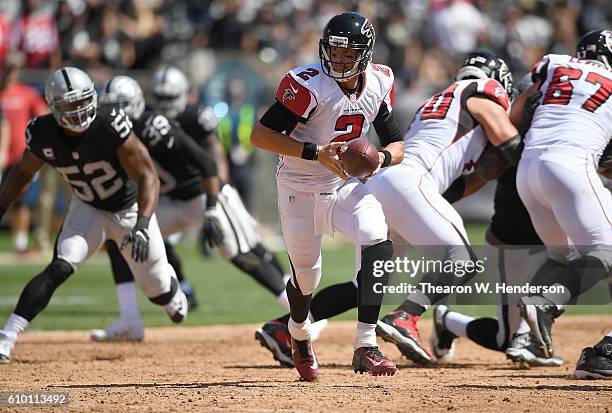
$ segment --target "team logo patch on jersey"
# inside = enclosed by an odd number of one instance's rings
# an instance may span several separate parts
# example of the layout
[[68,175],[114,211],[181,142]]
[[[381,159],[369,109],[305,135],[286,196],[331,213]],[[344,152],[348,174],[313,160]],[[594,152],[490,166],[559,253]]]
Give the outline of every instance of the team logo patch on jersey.
[[42,148],[42,152],[46,159],[53,160],[55,160],[55,155],[53,149],[49,147],[45,148]]
[[285,89],[282,99],[283,102],[290,100],[295,100],[296,98],[295,93],[299,92],[298,91],[297,89],[293,90],[293,85],[291,85],[291,89]]
[[500,97],[504,95],[505,93],[504,88],[497,86],[494,92],[496,97]]

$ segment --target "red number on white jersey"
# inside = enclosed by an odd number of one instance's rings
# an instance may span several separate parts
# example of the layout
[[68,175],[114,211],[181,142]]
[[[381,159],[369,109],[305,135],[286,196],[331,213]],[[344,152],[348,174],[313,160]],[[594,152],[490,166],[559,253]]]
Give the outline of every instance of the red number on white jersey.
[[[571,100],[574,88],[570,81],[580,79],[583,73],[581,69],[563,67],[559,67],[554,70],[552,79],[549,85],[543,100],[543,104],[550,104],[567,105]],[[606,102],[612,93],[612,79],[595,72],[588,72],[585,80],[590,83],[599,86],[596,92],[592,95],[582,104],[581,108],[590,112],[594,112],[602,105]]]

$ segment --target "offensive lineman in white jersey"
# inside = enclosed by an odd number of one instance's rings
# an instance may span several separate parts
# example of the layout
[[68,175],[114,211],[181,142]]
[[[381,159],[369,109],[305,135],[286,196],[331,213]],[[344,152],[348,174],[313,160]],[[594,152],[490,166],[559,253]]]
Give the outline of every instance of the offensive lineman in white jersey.
[[[287,288],[291,316],[288,325],[292,340],[292,359],[301,377],[308,381],[317,379],[318,364],[311,344],[309,310],[312,293],[319,283],[321,272],[321,240],[323,234],[333,235],[337,231],[351,239],[361,250],[361,266],[358,291],[359,308],[353,367],[355,371],[368,372],[374,375],[393,375],[397,366],[378,351],[375,332],[382,296],[374,292],[373,261],[390,259],[393,251],[381,205],[359,180],[347,178],[336,151],[347,141],[361,137],[373,124],[384,148],[379,154],[379,164],[382,168],[399,163],[403,158],[403,147],[399,126],[392,113],[394,80],[393,73],[388,67],[370,63],[375,36],[370,20],[354,12],[346,12],[335,16],[326,24],[319,48],[320,62],[291,70],[279,84],[275,102],[263,116],[251,135],[252,145],[280,154],[277,176],[279,210],[283,234],[293,273]],[[376,280],[385,283],[388,273]]]
[[[516,165],[520,156],[520,136],[508,118],[509,94],[512,90],[512,76],[505,62],[491,52],[483,51],[468,54],[454,83],[423,103],[405,136],[405,156],[401,166],[383,171],[365,184],[382,204],[389,226],[406,241],[422,250],[430,259],[465,263],[475,261],[461,217],[442,195],[462,173],[476,163],[488,143],[511,165]],[[395,343],[404,355],[417,363],[427,364],[435,359],[420,340],[417,325],[420,316],[428,307],[444,298],[447,294],[419,289],[407,297],[402,304],[379,321],[377,331],[385,340]],[[458,285],[466,282],[476,273],[472,270],[463,276],[435,271],[426,274],[420,282],[435,286]]]
[[[512,122],[517,125],[522,120],[524,101],[540,91],[540,104],[536,109],[524,141],[524,151],[517,171],[517,188],[520,196],[528,210],[535,228],[548,250],[549,258],[536,274],[532,283],[545,286],[556,285],[563,293],[546,292],[521,299],[521,312],[529,324],[533,334],[547,355],[553,355],[551,329],[554,319],[562,313],[563,306],[591,287],[598,281],[609,276],[612,263],[612,196],[597,176],[596,169],[600,158],[612,135],[612,100],[608,98],[612,92],[612,32],[605,30],[595,30],[584,35],[577,44],[576,57],[557,55],[545,55],[534,67],[532,74],[534,85],[520,96],[512,110]],[[612,346],[612,338],[606,337],[607,342]]]

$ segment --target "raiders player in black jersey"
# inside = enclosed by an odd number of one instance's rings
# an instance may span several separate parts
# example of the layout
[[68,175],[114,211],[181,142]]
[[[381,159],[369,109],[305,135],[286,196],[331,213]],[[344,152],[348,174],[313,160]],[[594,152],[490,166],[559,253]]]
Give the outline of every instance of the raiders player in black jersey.
[[[203,228],[206,242],[212,247],[219,247],[226,257],[232,257],[232,251],[238,251],[236,244],[258,238],[250,220],[245,222],[250,228],[234,228],[236,216],[248,216],[235,192],[227,185],[220,191],[221,185],[213,157],[184,132],[177,122],[156,111],[146,110],[142,91],[135,80],[126,76],[115,76],[106,83],[100,100],[102,106],[118,107],[126,112],[134,124],[134,132],[147,147],[156,165],[161,182],[161,194],[156,213],[163,236],[167,238],[188,228]],[[108,242],[107,247],[110,256],[116,285],[121,317],[109,327],[92,331],[91,338],[96,341],[142,340],[144,336],[143,324],[137,307],[133,277],[129,269],[125,264],[114,243]],[[258,276],[256,280],[270,290],[284,292],[274,283],[282,283],[282,276],[276,274],[275,269],[262,262],[258,269],[251,270]],[[171,264],[180,271],[181,263],[178,256],[174,255]],[[243,239],[235,235],[240,229]],[[238,225],[242,225],[245,221],[238,221]],[[256,262],[249,265],[255,266]]]
[[187,315],[187,302],[172,268],[167,262],[161,234],[154,214],[159,191],[159,181],[152,161],[146,149],[132,132],[131,122],[122,110],[96,110],[97,98],[93,83],[87,74],[73,67],[65,67],[52,74],[46,84],[45,97],[52,113],[31,120],[26,130],[27,148],[21,160],[9,175],[0,192],[0,217],[19,196],[45,162],[55,168],[72,187],[74,195],[56,242],[52,262],[24,288],[14,312],[0,333],[0,360],[7,363],[18,336],[38,313],[46,307],[54,291],[94,253],[106,239],[111,239],[121,244],[121,253],[145,294],[152,302],[163,306],[173,322],[181,322]]
[[[219,176],[221,180],[221,194],[227,193],[227,205],[223,205],[228,211],[233,230],[225,234],[225,243],[220,249],[222,256],[247,273],[273,293],[281,304],[287,308],[284,278],[285,272],[274,253],[265,248],[257,231],[256,222],[246,209],[236,190],[228,183],[228,169],[226,156],[221,146],[217,131],[218,121],[211,108],[187,104],[189,87],[189,83],[185,75],[176,67],[168,66],[155,71],[151,80],[151,97],[154,108],[170,119],[177,121],[183,130],[202,146],[205,150],[213,155],[217,163]],[[201,244],[204,254],[208,251],[206,239],[207,234],[203,231]]]

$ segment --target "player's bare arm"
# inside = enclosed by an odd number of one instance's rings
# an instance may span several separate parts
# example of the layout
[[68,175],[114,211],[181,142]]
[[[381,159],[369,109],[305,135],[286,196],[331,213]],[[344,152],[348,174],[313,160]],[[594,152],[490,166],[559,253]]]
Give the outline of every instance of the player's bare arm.
[[488,145],[483,152],[477,161],[474,173],[467,175],[463,175],[454,181],[443,195],[446,200],[453,203],[463,198],[471,195],[479,190],[488,182],[496,179],[510,166],[506,160],[497,152],[493,146]]
[[489,181],[497,179],[504,171],[510,167],[509,163],[496,151],[494,147],[488,145],[483,152],[477,161],[477,163],[474,172],[475,177],[479,180],[483,182],[483,184]]
[[513,103],[511,108],[510,119],[512,123],[519,131],[524,132],[529,128],[535,107],[536,102],[534,102],[535,98],[539,98],[540,94],[539,90],[541,82],[538,81],[532,85],[520,94]]
[[[202,146],[198,145],[195,140],[181,130],[173,130],[174,144],[174,148],[187,163],[196,167],[199,171],[202,177],[202,186],[208,197],[207,202],[211,208],[214,206],[211,202],[216,203],[216,198],[220,191],[220,185],[219,178],[225,179],[219,175],[219,165],[217,162],[217,157],[209,151],[203,149]],[[215,132],[208,135],[211,143],[215,142],[220,146],[219,140]],[[225,159],[226,167],[227,163]]]
[[156,209],[158,200],[160,187],[159,178],[154,165],[146,148],[133,133],[127,139],[125,143],[118,148],[117,153],[121,165],[128,175],[138,186],[138,212],[139,216],[151,217]]
[[485,97],[472,96],[467,101],[467,108],[470,113],[479,123],[484,129],[488,139],[491,144],[497,147],[518,133],[517,130],[510,121],[506,112],[502,106]]
[[219,178],[225,182],[229,182],[229,167],[226,155],[222,146],[218,133],[214,131],[205,136],[202,140],[204,146],[208,148],[212,154],[216,163],[217,167],[217,173]]
[[479,123],[485,131],[489,141],[506,159],[511,165],[516,166],[520,158],[520,154],[522,150],[522,142],[517,130],[511,122],[504,108],[500,105],[487,98],[474,96],[467,99],[467,108],[470,113]]
[[[393,142],[382,149],[388,151],[391,155],[391,160],[388,166],[396,165],[402,162],[404,158],[404,141],[399,141],[397,142]],[[381,166],[385,160],[384,154],[381,150],[379,153],[379,159]]]
[[253,146],[272,152],[284,155],[296,157],[301,157],[305,156],[303,151],[311,149],[308,145],[313,145],[312,150],[314,159],[343,179],[348,179],[339,160],[336,150],[342,146],[345,142],[332,142],[324,146],[300,142],[282,133],[276,131],[258,123],[254,128],[251,135],[251,142]]
[[5,211],[23,194],[36,173],[42,166],[44,162],[26,149],[21,159],[10,172],[0,191],[0,211],[4,210]]
[[218,167],[213,155],[208,151],[206,151],[199,145],[188,135],[177,129],[174,133],[174,148],[186,162],[196,167],[199,171],[202,181],[202,186],[206,194],[206,209],[204,215],[204,223],[201,234],[201,245],[206,245],[210,248],[222,245],[224,238],[224,234],[220,222],[219,212],[217,208],[217,200],[221,186],[218,174]]

